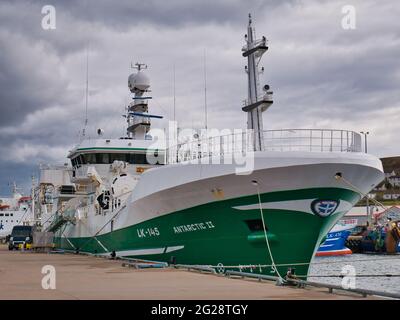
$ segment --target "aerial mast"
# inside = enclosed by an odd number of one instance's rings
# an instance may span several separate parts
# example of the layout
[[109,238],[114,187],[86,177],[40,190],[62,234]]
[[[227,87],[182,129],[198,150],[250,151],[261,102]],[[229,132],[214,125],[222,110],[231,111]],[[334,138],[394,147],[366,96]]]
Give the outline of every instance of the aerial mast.
[[86,130],[88,123],[88,104],[89,78],[89,56],[87,48],[86,51],[86,79],[85,98],[85,117],[84,126],[82,132],[82,138],[84,139],[86,135]]
[[142,70],[147,69],[147,65],[142,63],[137,63],[131,68],[137,69],[137,73],[130,75],[128,79],[128,86],[131,92],[134,93],[133,101],[128,105],[126,118],[128,123],[127,134],[128,138],[139,139],[146,139],[146,135],[150,129],[151,123],[150,118],[162,118],[162,116],[154,115],[150,115],[148,112],[148,100],[153,97],[148,96],[144,96],[144,94],[150,92],[150,81],[146,74]]
[[205,120],[205,125],[206,133],[208,128],[208,124],[207,105],[207,79],[206,60],[206,51],[204,48],[203,63],[204,82],[204,102]]
[[243,57],[247,57],[247,63],[246,70],[248,77],[248,98],[242,110],[248,113],[247,128],[254,131],[253,147],[254,151],[260,151],[264,150],[263,128],[262,113],[273,103],[272,96],[273,92],[269,90],[269,86],[265,85],[263,88],[264,94],[262,95],[259,86],[259,74],[263,72],[264,68],[259,69],[259,63],[263,54],[268,50],[267,41],[264,36],[258,40],[255,39],[255,32],[252,26],[252,21],[251,14],[249,14],[249,20],[247,32],[245,36],[246,44],[242,49],[243,53],[242,52]]

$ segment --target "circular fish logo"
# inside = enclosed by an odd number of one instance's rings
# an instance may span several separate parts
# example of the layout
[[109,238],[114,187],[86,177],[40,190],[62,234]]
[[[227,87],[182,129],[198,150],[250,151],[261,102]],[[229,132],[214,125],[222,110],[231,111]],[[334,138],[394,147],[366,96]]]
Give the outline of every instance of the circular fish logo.
[[321,217],[327,217],[334,213],[338,207],[339,205],[339,201],[333,200],[325,200],[315,199],[311,204],[311,209],[313,213]]

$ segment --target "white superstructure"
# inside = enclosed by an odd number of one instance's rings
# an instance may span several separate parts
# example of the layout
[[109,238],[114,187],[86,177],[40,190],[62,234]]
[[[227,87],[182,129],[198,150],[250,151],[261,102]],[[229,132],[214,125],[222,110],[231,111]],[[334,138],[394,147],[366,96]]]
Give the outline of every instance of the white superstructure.
[[30,206],[31,202],[31,196],[24,196],[18,192],[18,188],[14,182],[12,190],[12,197],[0,197],[0,238],[3,238],[11,234],[12,228],[17,225],[21,225],[28,224],[32,223],[33,217]]

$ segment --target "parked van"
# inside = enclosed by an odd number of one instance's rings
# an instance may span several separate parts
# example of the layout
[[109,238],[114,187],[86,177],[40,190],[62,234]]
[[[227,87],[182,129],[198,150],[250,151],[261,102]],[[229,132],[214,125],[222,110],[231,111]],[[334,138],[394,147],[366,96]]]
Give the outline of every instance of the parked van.
[[35,227],[33,226],[25,226],[19,225],[13,227],[9,240],[9,250],[19,249],[21,244],[22,245],[24,249],[28,247],[32,244],[33,240],[33,232],[35,231]]

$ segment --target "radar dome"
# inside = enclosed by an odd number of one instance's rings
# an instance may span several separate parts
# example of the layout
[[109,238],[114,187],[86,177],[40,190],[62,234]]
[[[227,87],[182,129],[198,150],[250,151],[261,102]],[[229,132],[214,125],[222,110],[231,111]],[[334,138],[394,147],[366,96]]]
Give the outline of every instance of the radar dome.
[[139,72],[135,74],[131,74],[128,79],[128,86],[131,92],[134,92],[135,90],[144,91],[150,87],[150,80],[147,76],[147,75],[142,72]]

